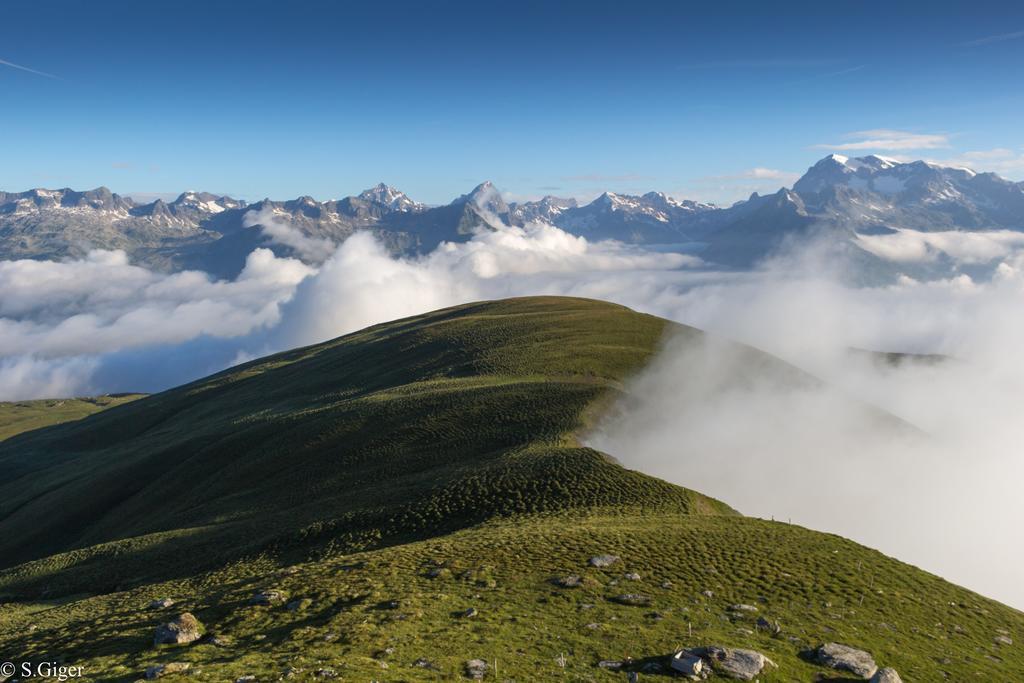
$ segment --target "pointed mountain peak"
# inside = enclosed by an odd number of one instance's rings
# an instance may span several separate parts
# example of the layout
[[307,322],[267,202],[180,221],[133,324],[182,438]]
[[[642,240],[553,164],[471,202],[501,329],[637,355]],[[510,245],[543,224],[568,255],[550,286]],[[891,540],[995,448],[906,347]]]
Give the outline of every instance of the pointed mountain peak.
[[492,182],[487,180],[478,185],[466,196],[472,198],[491,194],[497,192],[497,190]]
[[500,192],[491,181],[485,181],[478,185],[469,193],[461,196],[452,203],[453,205],[469,203],[481,210],[488,211],[499,215],[507,213],[509,209]]
[[403,211],[418,210],[423,208],[423,206],[409,198],[406,194],[382,182],[360,193],[358,197],[364,201],[371,202],[395,211]]

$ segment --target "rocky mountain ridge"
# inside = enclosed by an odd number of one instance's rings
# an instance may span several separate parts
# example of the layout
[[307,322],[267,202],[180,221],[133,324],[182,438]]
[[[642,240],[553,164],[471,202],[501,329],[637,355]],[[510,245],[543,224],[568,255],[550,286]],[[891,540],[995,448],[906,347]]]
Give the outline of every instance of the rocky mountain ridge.
[[259,229],[261,220],[271,215],[308,237],[341,241],[359,229],[372,231],[394,254],[413,255],[429,252],[442,242],[468,240],[475,231],[544,222],[592,240],[614,239],[629,243],[695,249],[710,262],[733,267],[748,267],[787,240],[827,233],[848,241],[860,234],[883,234],[903,229],[922,231],[963,230],[1024,230],[1024,186],[992,174],[916,161],[905,163],[879,156],[852,158],[831,154],[815,164],[793,186],[768,195],[758,195],[724,208],[696,201],[675,199],[657,191],[635,196],[607,191],[585,205],[572,198],[548,196],[533,201],[508,202],[492,183],[485,182],[446,205],[430,206],[415,201],[399,190],[382,183],[353,196],[320,202],[307,195],[286,201],[262,200],[254,203],[204,192],[186,192],[170,203],[159,199],[142,205],[102,187],[88,191],[35,189],[17,193],[0,192],[0,259],[46,259],[79,258],[93,248],[125,250],[134,262],[162,270],[198,268],[229,278],[241,269],[246,255],[257,246],[269,246],[280,255],[296,255],[285,245],[272,243]]

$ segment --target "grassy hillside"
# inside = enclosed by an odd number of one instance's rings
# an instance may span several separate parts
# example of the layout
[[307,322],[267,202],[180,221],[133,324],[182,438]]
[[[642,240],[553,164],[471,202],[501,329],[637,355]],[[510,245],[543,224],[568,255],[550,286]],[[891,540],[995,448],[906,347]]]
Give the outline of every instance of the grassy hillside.
[[[625,675],[600,669],[598,662],[634,657],[638,667],[679,647],[714,644],[757,649],[779,665],[760,676],[762,682],[811,682],[826,670],[805,660],[800,653],[823,642],[838,641],[869,650],[880,665],[896,667],[907,682],[978,681],[1009,683],[1024,680],[1024,659],[1019,645],[1001,646],[993,639],[1005,632],[1018,644],[1024,635],[1024,617],[1018,612],[846,540],[794,526],[740,517],[653,513],[562,512],[493,522],[436,538],[285,567],[270,559],[235,564],[214,573],[56,605],[52,602],[0,606],[0,648],[33,659],[61,652],[99,680],[134,681],[150,666],[170,662],[190,662],[190,675],[167,680],[232,681],[247,675],[266,682],[293,675],[297,680],[319,680],[318,672],[332,670],[346,681],[461,681],[465,661],[484,658],[498,672],[487,681],[625,681]],[[203,621],[210,639],[190,646],[152,647],[154,628],[185,609]],[[607,569],[588,568],[586,559],[601,552],[617,554],[621,561]],[[249,604],[255,592],[278,589],[283,596],[268,606]],[[628,606],[613,600],[626,592],[649,596],[649,606]],[[582,588],[559,588],[551,580],[573,574],[583,577]],[[756,628],[758,616],[781,625],[778,635]],[[178,602],[168,610],[147,609],[152,600],[168,597]],[[737,602],[758,607],[757,614],[729,610]],[[479,612],[473,617],[459,616],[470,607]],[[641,577],[634,582],[623,576],[634,571]],[[640,680],[669,680],[644,674]]]
[[[1021,646],[996,644],[994,638],[1024,639],[1024,615],[843,539],[783,524],[742,518],[721,502],[626,469],[604,454],[580,446],[576,438],[621,391],[624,380],[650,360],[667,331],[699,344],[703,333],[603,302],[545,297],[466,305],[371,328],[336,340],[255,361],[201,381],[66,424],[22,434],[0,444],[0,651],[31,659],[60,656],[98,680],[132,681],[157,662],[190,662],[189,679],[217,681],[327,678],[330,671],[347,680],[457,680],[469,658],[490,661],[488,680],[625,680],[596,665],[602,659],[658,657],[681,645],[753,646],[779,664],[761,676],[764,681],[808,680],[822,669],[800,658],[801,650],[832,639],[870,649],[880,664],[898,667],[907,681],[1023,679]],[[183,609],[204,622],[208,639],[189,646],[152,647],[153,630]],[[788,383],[815,381],[772,357],[747,348],[736,356],[736,382],[754,369]],[[622,558],[608,569],[587,567],[587,558],[606,552]],[[254,592],[279,591],[267,605],[249,604]],[[178,602],[170,609],[148,609],[149,601],[167,596]],[[580,586],[563,589],[552,580],[578,574]],[[780,624],[778,632],[755,627],[759,616]],[[643,595],[643,605],[621,604],[623,594]],[[736,603],[753,605],[758,612],[729,610]]]
[[346,550],[441,533],[503,515],[592,506],[656,506],[681,511],[723,512],[728,508],[692,492],[623,469],[601,454],[579,446],[574,436],[585,426],[588,414],[655,351],[666,322],[596,301],[537,299],[464,306],[376,327],[324,344],[273,356],[183,387],[113,409],[80,422],[20,435],[0,444],[0,567],[30,563],[0,575],[0,595],[111,590],[142,581],[179,576],[245,555],[308,549]]
[[119,405],[140,398],[143,394],[120,394],[83,398],[33,400],[10,402],[0,402],[0,441],[20,433],[56,424],[77,420],[105,409]]

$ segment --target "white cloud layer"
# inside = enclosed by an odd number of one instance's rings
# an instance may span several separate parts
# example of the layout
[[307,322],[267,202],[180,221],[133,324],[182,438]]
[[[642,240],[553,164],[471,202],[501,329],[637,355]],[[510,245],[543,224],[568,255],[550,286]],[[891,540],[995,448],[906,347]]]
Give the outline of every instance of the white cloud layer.
[[302,259],[315,263],[321,263],[333,253],[337,245],[332,241],[326,238],[319,238],[307,236],[288,222],[287,213],[276,213],[270,206],[259,211],[251,210],[247,212],[243,218],[243,225],[247,228],[258,228],[264,236],[268,238],[274,243],[292,248]]
[[849,142],[815,145],[815,148],[839,151],[895,151],[946,148],[950,147],[949,136],[942,134],[925,134],[889,129],[874,129],[870,130],[852,132],[845,135]]
[[975,232],[957,231],[923,232],[906,229],[897,229],[892,234],[869,235],[858,235],[856,239],[862,248],[882,258],[899,263],[932,263],[945,256],[963,264],[985,264],[1008,258],[1024,246],[1024,233],[1008,231],[991,231]]

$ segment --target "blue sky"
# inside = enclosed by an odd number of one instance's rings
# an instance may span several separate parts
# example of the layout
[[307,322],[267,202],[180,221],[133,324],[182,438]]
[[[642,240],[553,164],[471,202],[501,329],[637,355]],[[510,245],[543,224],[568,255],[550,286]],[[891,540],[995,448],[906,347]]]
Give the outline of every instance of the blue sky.
[[3,4],[0,26],[0,189],[15,191],[37,186],[86,188],[105,185],[120,193],[172,193],[195,188],[247,198],[342,197],[383,180],[428,203],[443,203],[488,178],[514,198],[554,194],[587,198],[605,189],[628,192],[656,189],[681,197],[728,203],[755,191],[773,191],[830,151],[940,160],[1024,178],[1024,6],[1019,3],[661,3],[412,3],[246,2],[35,1]]

